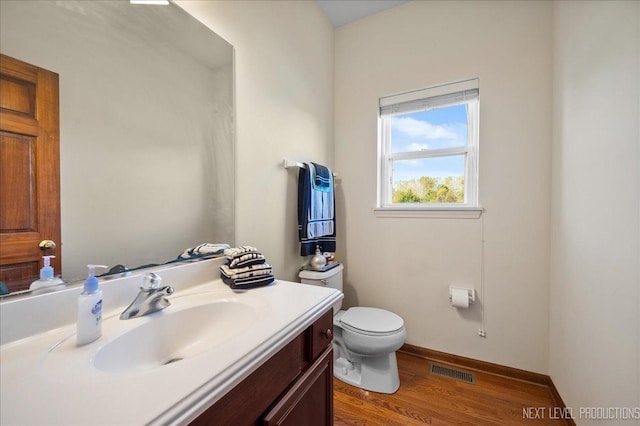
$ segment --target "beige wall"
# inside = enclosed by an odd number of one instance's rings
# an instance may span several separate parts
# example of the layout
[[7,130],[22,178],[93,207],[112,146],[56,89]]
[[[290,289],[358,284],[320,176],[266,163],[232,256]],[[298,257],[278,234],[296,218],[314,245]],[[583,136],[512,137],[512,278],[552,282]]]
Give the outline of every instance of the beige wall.
[[276,276],[281,279],[297,280],[297,272],[302,260],[297,239],[297,170],[285,170],[282,166],[283,159],[288,158],[300,161],[315,161],[333,166],[333,28],[315,3],[310,1],[178,1],[179,5],[206,24],[235,47],[237,134],[236,161],[236,243],[257,246],[274,266]]
[[[235,46],[238,131],[237,212],[237,242],[259,246],[275,265],[280,278],[295,279],[298,258],[295,231],[295,172],[281,170],[282,158],[312,159],[334,165],[342,180],[338,187],[339,257],[346,263],[346,303],[387,307],[403,316],[408,326],[408,343],[552,375],[568,406],[639,405],[640,372],[638,272],[640,240],[638,202],[640,197],[637,104],[640,93],[637,58],[633,45],[634,2],[618,5],[594,20],[589,13],[606,6],[560,4],[555,11],[551,2],[414,2],[340,28],[334,31],[312,2],[184,2],[180,3]],[[385,219],[373,217],[376,195],[376,97],[473,76],[481,77],[481,201],[485,209],[485,295],[474,308],[460,314],[448,305],[447,286],[456,283],[480,288],[481,220]],[[582,107],[602,101],[627,120],[620,137],[610,138],[618,129],[613,115],[594,118]],[[625,191],[613,189],[601,203],[593,196],[592,185],[602,190],[610,175],[630,182]],[[484,306],[487,338],[477,337]],[[626,72],[615,62],[626,56],[630,66]],[[603,86],[609,81],[617,82],[610,93]],[[623,108],[618,107],[613,96],[621,94]],[[553,198],[550,191],[553,152]],[[619,90],[625,83],[634,90],[627,92]],[[604,139],[611,151],[599,149]],[[606,33],[612,43],[599,41]],[[633,84],[627,72],[637,73]],[[553,89],[557,100],[552,112]]]
[[[551,254],[550,327],[550,375],[567,405],[574,408],[574,416],[579,416],[579,407],[640,407],[640,155],[640,2],[557,2],[554,8],[555,60],[554,123],[552,180],[553,194]],[[600,422],[594,424],[628,424],[621,421]],[[577,424],[590,424],[586,419],[577,419]]]
[[[407,343],[543,373],[547,371],[548,347],[548,270],[551,113],[551,2],[428,2],[416,1],[337,29],[335,47],[335,144],[336,168],[342,179],[339,256],[346,264],[346,305],[360,304],[390,309],[404,318],[408,332]],[[480,78],[480,200],[485,209],[485,296],[468,311],[459,312],[448,304],[448,285],[461,284],[480,289],[481,273],[481,219],[417,219],[375,218],[373,212],[376,202],[377,97],[473,77]],[[478,337],[481,320],[481,307],[484,307],[487,338]]]

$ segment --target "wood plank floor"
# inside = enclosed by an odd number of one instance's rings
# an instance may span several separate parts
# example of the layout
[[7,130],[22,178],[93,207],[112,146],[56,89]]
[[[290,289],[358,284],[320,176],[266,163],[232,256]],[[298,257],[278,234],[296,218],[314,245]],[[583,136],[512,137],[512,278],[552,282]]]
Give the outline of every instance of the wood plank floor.
[[[560,415],[552,408],[555,404],[551,392],[547,386],[480,372],[476,372],[476,384],[470,384],[448,378],[430,374],[428,360],[404,353],[398,351],[397,356],[401,381],[400,389],[393,396],[361,390],[334,378],[334,426],[380,425],[385,426],[438,425],[530,425],[563,425]],[[523,410],[529,407],[545,407],[542,409],[529,411],[530,419],[523,416]]]

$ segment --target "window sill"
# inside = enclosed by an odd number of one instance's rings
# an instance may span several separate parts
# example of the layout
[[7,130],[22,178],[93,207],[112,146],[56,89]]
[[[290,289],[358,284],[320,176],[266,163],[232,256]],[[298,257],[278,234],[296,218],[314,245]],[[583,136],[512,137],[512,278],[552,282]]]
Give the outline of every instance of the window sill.
[[459,207],[455,208],[449,207],[433,208],[409,208],[387,207],[383,207],[374,209],[374,216],[381,218],[423,218],[446,219],[478,219],[481,215],[483,211],[483,207]]

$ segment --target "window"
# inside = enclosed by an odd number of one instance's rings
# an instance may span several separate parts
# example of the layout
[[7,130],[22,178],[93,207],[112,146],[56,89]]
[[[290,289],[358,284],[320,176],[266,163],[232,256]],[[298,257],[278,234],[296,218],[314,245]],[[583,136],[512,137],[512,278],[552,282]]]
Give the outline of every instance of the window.
[[478,79],[474,79],[381,98],[379,105],[379,210],[479,210],[478,195],[478,142],[479,88]]

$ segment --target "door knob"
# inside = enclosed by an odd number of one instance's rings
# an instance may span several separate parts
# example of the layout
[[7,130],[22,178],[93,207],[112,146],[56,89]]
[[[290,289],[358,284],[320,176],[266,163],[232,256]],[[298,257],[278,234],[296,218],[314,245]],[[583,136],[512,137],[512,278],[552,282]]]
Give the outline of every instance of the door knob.
[[333,337],[333,333],[331,329],[328,329],[322,332],[322,334],[328,338],[331,339]]
[[39,243],[39,247],[42,251],[55,249],[56,245],[56,243],[52,240],[43,240]]

